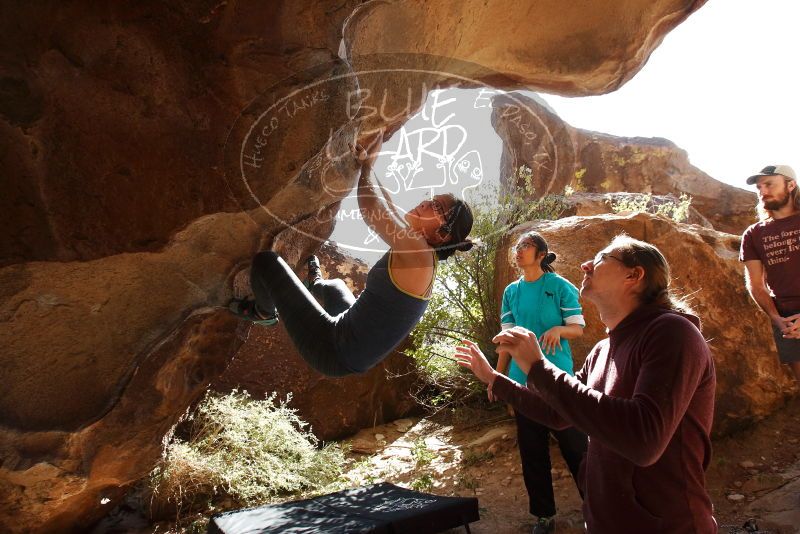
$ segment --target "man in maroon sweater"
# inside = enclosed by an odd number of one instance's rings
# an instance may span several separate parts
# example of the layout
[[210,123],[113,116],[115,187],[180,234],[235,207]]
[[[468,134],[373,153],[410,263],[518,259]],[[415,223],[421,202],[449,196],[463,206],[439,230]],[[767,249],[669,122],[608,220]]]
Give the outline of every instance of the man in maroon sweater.
[[551,428],[574,427],[589,435],[589,447],[581,469],[584,494],[583,511],[589,533],[692,533],[705,534],[718,532],[710,499],[705,487],[705,472],[711,457],[710,429],[712,425],[716,377],[711,353],[699,329],[699,319],[685,312],[685,306],[669,293],[669,266],[660,251],[652,245],[619,235],[609,246],[581,266],[585,274],[580,293],[595,304],[610,336],[594,346],[581,370],[573,377],[545,361],[534,333],[518,327],[503,331],[495,337],[499,352],[508,352],[528,376],[527,388],[494,371],[476,345],[466,341],[457,350],[460,363],[488,385],[495,398],[508,402],[525,416]]

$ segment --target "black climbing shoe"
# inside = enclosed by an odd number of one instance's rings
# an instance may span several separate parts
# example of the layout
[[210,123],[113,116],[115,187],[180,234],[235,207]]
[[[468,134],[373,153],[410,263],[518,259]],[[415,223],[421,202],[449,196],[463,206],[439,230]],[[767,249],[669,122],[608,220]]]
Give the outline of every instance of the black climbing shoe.
[[276,313],[268,314],[264,314],[258,309],[254,300],[246,299],[232,299],[228,306],[229,310],[237,316],[258,325],[267,326],[276,325],[279,321]]
[[307,287],[311,288],[313,285],[322,279],[319,260],[315,255],[311,255],[306,261],[308,271],[306,283]]
[[556,527],[555,518],[553,517],[540,517],[535,524],[531,534],[547,534],[555,532]]
[[743,524],[742,529],[747,533],[755,533],[759,532],[759,528],[757,524],[755,519],[750,518]]

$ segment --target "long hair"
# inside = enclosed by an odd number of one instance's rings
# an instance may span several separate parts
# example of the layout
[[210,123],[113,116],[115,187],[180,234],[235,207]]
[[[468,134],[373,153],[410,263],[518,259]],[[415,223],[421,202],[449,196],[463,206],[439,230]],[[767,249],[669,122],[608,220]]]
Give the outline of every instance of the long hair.
[[[798,192],[798,187],[796,181],[780,174],[784,179],[787,189],[789,182],[795,182],[795,186],[792,191],[789,192],[790,198],[790,202],[793,206],[795,212],[800,212],[800,195]],[[773,212],[764,208],[761,202],[759,201],[756,207],[759,219],[761,221],[769,220],[773,218]]]
[[446,242],[433,248],[439,261],[445,260],[454,254],[457,250],[462,251],[467,251],[471,249],[474,243],[468,237],[473,225],[473,215],[470,207],[464,200],[456,199],[454,195],[450,195],[453,201],[453,203],[446,215],[446,222],[440,229],[451,237]]
[[552,264],[557,258],[556,254],[548,251],[548,245],[545,239],[538,232],[532,231],[528,231],[520,236],[517,242],[519,243],[528,241],[535,246],[539,252],[543,252],[544,256],[540,263],[540,266],[543,271],[547,273],[553,273],[555,270]]
[[639,297],[641,303],[687,313],[694,313],[686,300],[678,296],[671,288],[671,278],[670,267],[666,259],[657,247],[646,242],[634,239],[625,234],[620,234],[613,239],[610,245],[612,249],[619,252],[622,263],[630,268],[640,266],[644,271],[644,288]]

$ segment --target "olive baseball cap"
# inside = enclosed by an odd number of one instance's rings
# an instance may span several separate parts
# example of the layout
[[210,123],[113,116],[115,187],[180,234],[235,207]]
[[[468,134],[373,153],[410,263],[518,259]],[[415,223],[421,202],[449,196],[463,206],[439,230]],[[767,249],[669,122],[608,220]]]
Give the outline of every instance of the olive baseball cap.
[[782,175],[792,180],[796,180],[796,175],[793,169],[787,165],[768,165],[762,169],[759,173],[747,178],[746,182],[748,185],[752,185],[756,183],[760,177],[765,176]]

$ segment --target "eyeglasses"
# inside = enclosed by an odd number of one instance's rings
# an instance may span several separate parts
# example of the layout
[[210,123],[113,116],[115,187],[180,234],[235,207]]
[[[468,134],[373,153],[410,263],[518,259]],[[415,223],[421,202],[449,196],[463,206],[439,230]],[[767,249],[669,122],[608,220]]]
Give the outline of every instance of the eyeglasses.
[[516,250],[514,251],[520,251],[535,247],[537,246],[532,243],[527,241],[523,241],[515,245],[514,249]]
[[445,207],[437,198],[431,198],[429,201],[431,208],[437,216],[441,218],[444,222],[437,231],[439,235],[445,238],[450,235],[452,228],[452,221],[449,220],[447,216]]
[[432,208],[436,214],[440,216],[444,219],[445,218],[445,209],[441,202],[434,198],[430,200]]
[[596,266],[601,263],[607,258],[611,258],[616,260],[624,264],[626,263],[621,259],[609,253],[601,252],[596,255],[592,261],[593,266],[597,267]]

